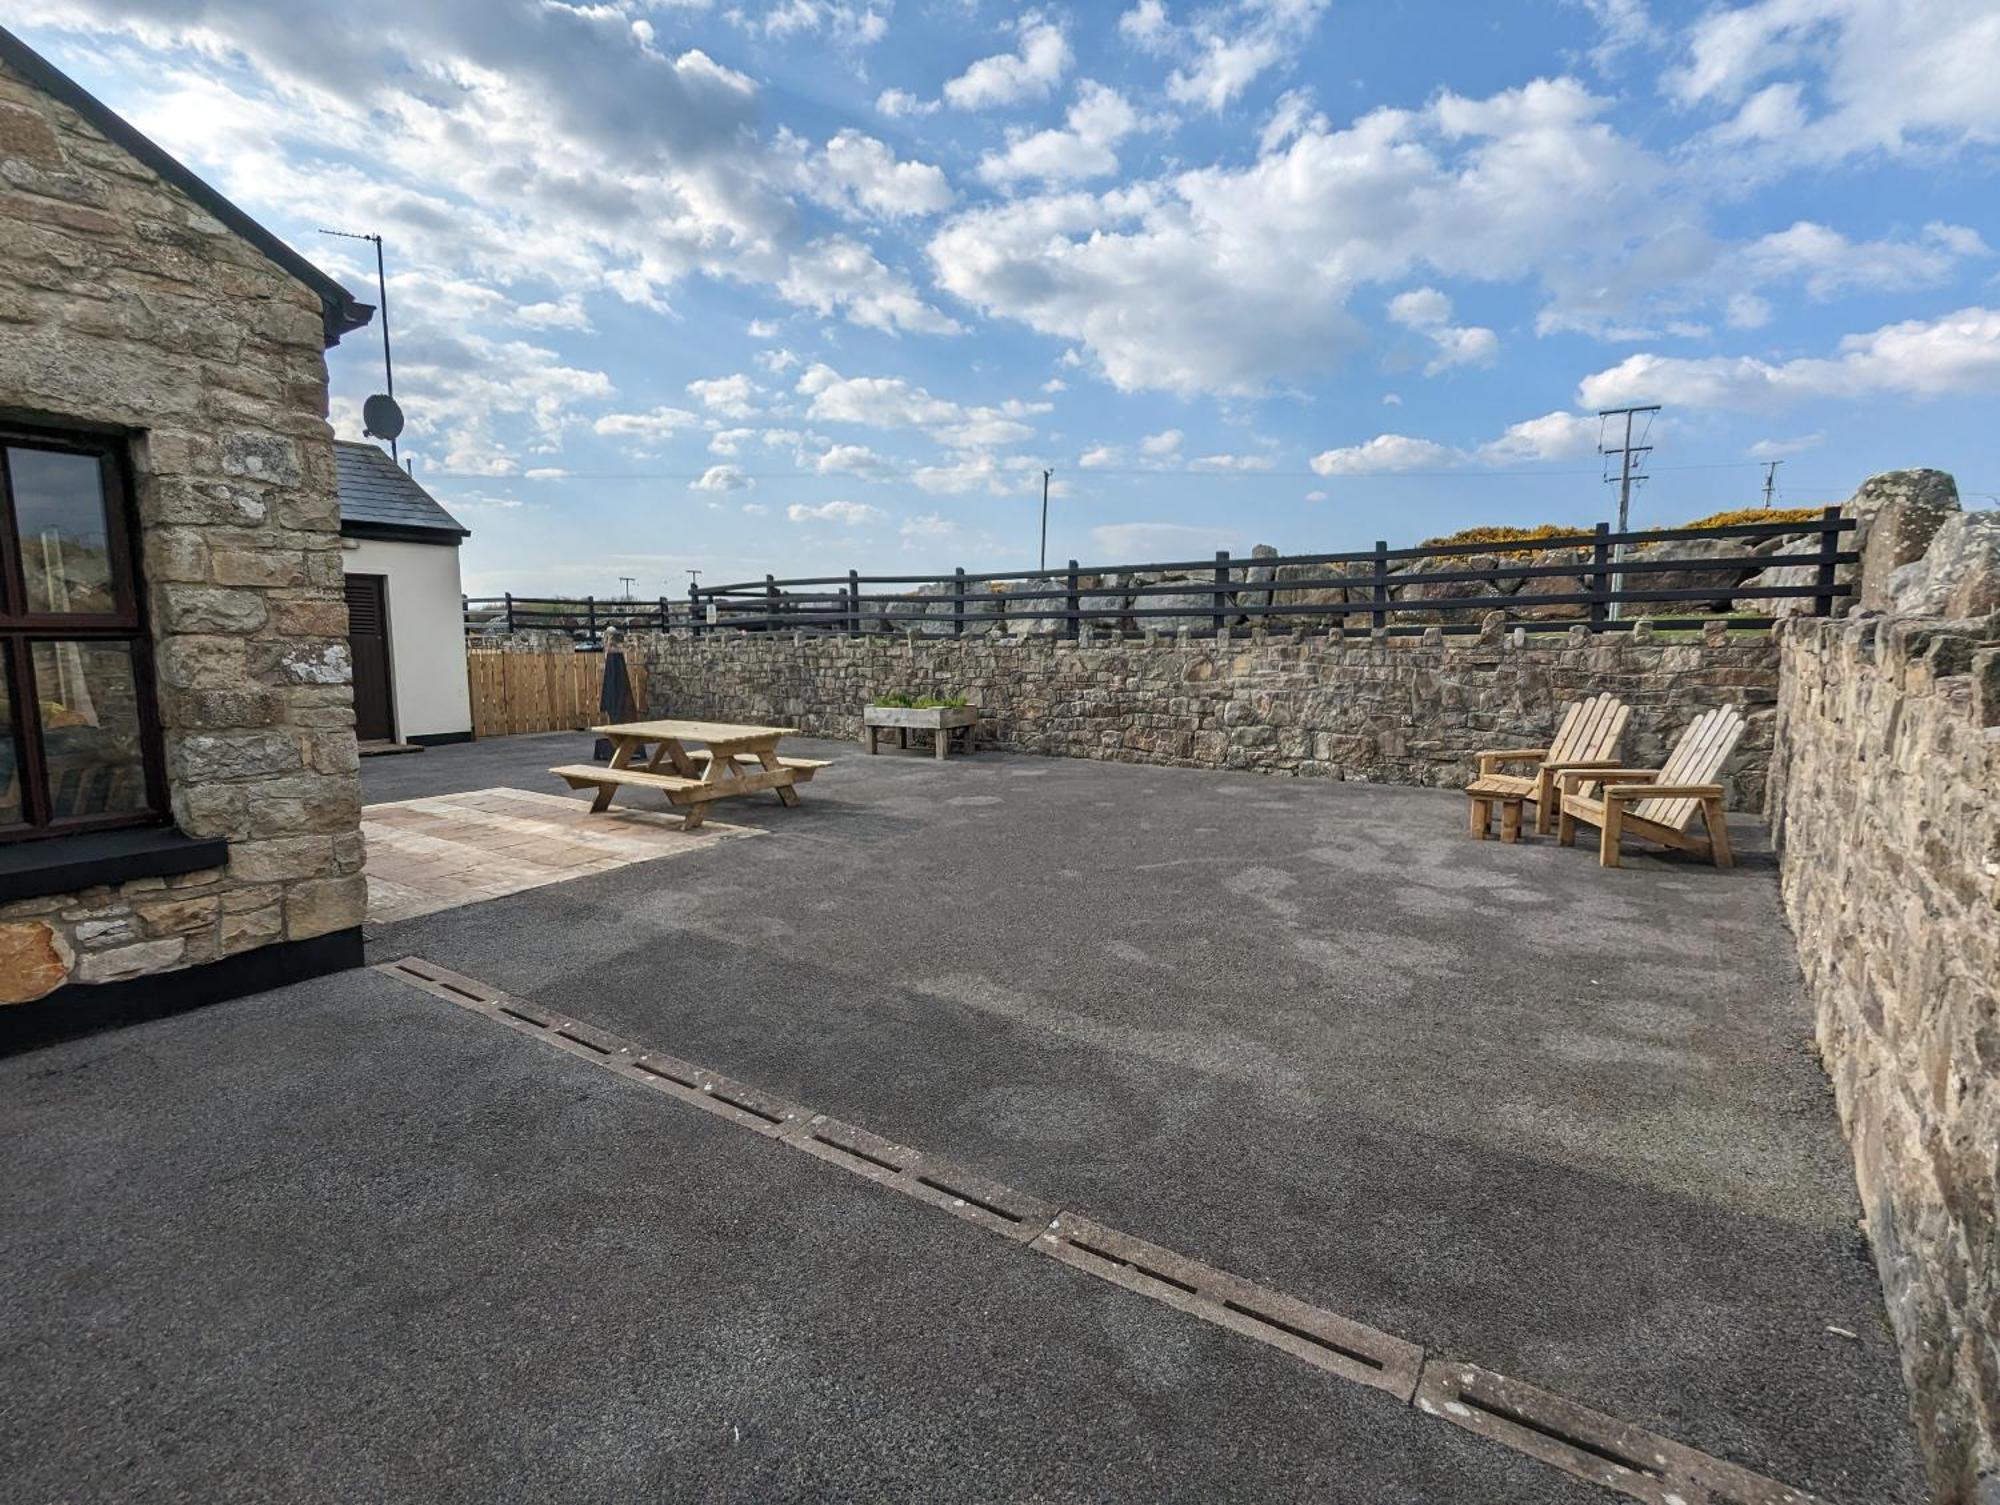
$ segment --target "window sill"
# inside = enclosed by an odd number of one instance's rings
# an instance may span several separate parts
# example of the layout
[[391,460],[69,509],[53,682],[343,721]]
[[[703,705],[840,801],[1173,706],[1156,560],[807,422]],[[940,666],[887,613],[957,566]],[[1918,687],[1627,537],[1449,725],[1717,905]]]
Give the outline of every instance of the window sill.
[[219,838],[193,839],[168,826],[98,832],[0,845],[0,902],[29,899],[148,877],[163,877],[224,866],[228,859],[228,842]]

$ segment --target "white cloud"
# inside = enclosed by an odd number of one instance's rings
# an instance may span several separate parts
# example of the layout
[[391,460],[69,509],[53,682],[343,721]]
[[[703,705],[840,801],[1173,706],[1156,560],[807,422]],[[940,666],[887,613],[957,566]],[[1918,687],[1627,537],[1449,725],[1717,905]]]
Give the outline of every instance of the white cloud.
[[[1731,140],[1763,139],[1774,160],[1831,161],[1867,151],[1899,152],[1925,143],[1954,148],[2000,140],[2000,93],[1992,85],[2000,70],[2000,14],[1988,0],[1757,0],[1713,8],[1691,27],[1683,60],[1665,75],[1666,90],[1685,106],[1742,107]],[[1754,109],[1764,118],[1744,126],[1744,115]],[[1819,106],[1815,114],[1803,102],[1808,96]]]
[[768,340],[776,337],[782,331],[782,324],[779,320],[759,319],[751,319],[746,326],[746,333],[749,338],[756,340]]
[[1048,403],[1011,400],[998,405],[967,406],[938,396],[902,378],[845,377],[825,363],[817,363],[804,372],[794,390],[810,399],[807,416],[823,422],[846,422],[881,428],[918,428],[942,444],[954,449],[985,449],[1019,442],[1035,432],[1022,419],[1051,411]]
[[1028,177],[1048,182],[1074,181],[1111,174],[1119,168],[1115,144],[1140,128],[1142,122],[1136,110],[1117,91],[1087,78],[1079,83],[1076,99],[1066,114],[1066,129],[1047,129],[1036,132],[1010,132],[1006,151],[985,153],[978,166],[978,176],[991,184],[1008,184]]
[[642,413],[610,413],[597,418],[592,425],[593,432],[604,437],[639,441],[648,445],[656,445],[669,439],[679,430],[699,423],[696,414],[683,409],[668,407],[657,407]]
[[787,518],[795,523],[830,522],[850,527],[856,527],[886,519],[888,514],[881,509],[870,505],[851,501],[837,500],[818,505],[794,504],[787,507]]
[[934,114],[940,107],[940,101],[923,99],[909,91],[898,88],[890,88],[881,92],[875,102],[878,113],[893,118]]
[[1324,476],[1361,476],[1450,469],[1475,463],[1499,467],[1572,459],[1597,452],[1599,419],[1592,415],[1559,410],[1510,425],[1497,437],[1469,451],[1427,439],[1395,434],[1382,434],[1362,444],[1327,450],[1310,460],[1312,471]]
[[956,536],[959,531],[957,524],[937,513],[913,515],[905,518],[898,530],[904,539],[943,539]]
[[1120,15],[1117,28],[1122,37],[1144,50],[1151,51],[1160,50],[1171,37],[1172,29],[1163,0],[1140,0],[1129,9]]
[[1189,67],[1176,70],[1167,81],[1168,94],[1176,101],[1220,112],[1266,71],[1297,56],[1329,0],[1237,0],[1237,4],[1199,16],[1191,30],[1197,57]]
[[754,416],[756,410],[753,399],[759,390],[746,374],[738,373],[726,377],[696,380],[687,384],[685,390],[710,411],[725,417],[742,419]]
[[1606,104],[1572,81],[1556,79],[1475,101],[1444,94],[1419,111],[1376,110],[1341,132],[1310,125],[1285,147],[1246,166],[1210,167],[1106,192],[1049,194],[961,212],[934,234],[927,248],[938,285],[985,312],[1084,345],[1117,387],[1249,395],[1326,368],[1365,338],[1345,304],[1356,285],[1400,278],[1418,265],[1444,276],[1506,281],[1545,272],[1585,243],[1623,235],[1622,216],[1651,192],[1659,171],[1598,118]]
[[734,465],[716,465],[707,468],[698,479],[690,483],[689,489],[707,492],[728,492],[749,489],[754,485],[753,481]]
[[1184,441],[1184,434],[1179,429],[1169,429],[1146,437],[1140,441],[1140,452],[1150,459],[1166,459],[1177,455]]
[[1189,459],[1186,467],[1188,471],[1198,473],[1251,472],[1266,471],[1273,468],[1275,462],[1267,455],[1249,454],[1219,453]]
[[1115,562],[1128,560],[1165,562],[1212,553],[1219,549],[1240,549],[1243,535],[1229,530],[1156,522],[1099,525],[1091,530],[1092,544],[1099,555]]
[[919,161],[898,161],[894,152],[884,143],[850,127],[837,133],[820,153],[803,166],[807,186],[816,196],[849,212],[899,218],[934,214],[951,206],[955,196],[941,168]]
[[1304,500],[1311,503],[1323,502],[1329,499],[1329,493],[1323,490],[1314,489],[1305,493]]
[[823,316],[838,310],[854,323],[887,332],[954,334],[963,332],[957,322],[925,303],[907,278],[884,265],[865,244],[838,235],[815,242],[791,258],[789,267],[777,283],[777,290],[789,301],[812,308]]
[[1991,255],[1977,231],[1936,221],[1926,226],[1919,239],[1857,242],[1824,225],[1800,220],[1784,231],[1770,233],[1744,247],[1736,259],[1746,276],[1758,283],[1797,279],[1811,298],[1826,299],[1854,289],[1897,291],[1943,283],[1956,271],[1960,260]]
[[580,332],[589,332],[592,326],[579,296],[572,294],[555,301],[538,301],[522,305],[515,309],[514,318],[519,322],[532,328],[549,329],[563,329]]
[[1391,320],[1424,336],[1431,344],[1435,353],[1425,367],[1425,375],[1435,375],[1458,365],[1489,364],[1499,351],[1499,340],[1492,330],[1480,326],[1451,326],[1452,304],[1448,296],[1436,288],[1428,287],[1407,291],[1391,300],[1387,312]]
[[1091,469],[1116,468],[1122,464],[1124,459],[1123,452],[1115,446],[1104,446],[1100,445],[1084,451],[1078,459],[1078,468]]
[[1487,463],[1499,465],[1570,460],[1597,453],[1599,421],[1594,415],[1557,410],[1540,417],[1512,424],[1496,439],[1481,447],[1478,457]]
[[1313,457],[1309,464],[1315,473],[1325,476],[1348,476],[1404,472],[1427,468],[1444,468],[1459,462],[1458,451],[1433,441],[1393,434],[1382,434],[1359,445],[1330,449]]
[[1776,460],[1807,452],[1822,445],[1827,437],[1824,430],[1787,439],[1766,439],[1755,442],[1748,448],[1748,454],[1756,460]]
[[782,347],[758,352],[752,357],[756,364],[768,373],[778,375],[799,364],[799,357],[787,348]]
[[814,472],[821,475],[846,474],[869,480],[889,480],[897,473],[896,465],[866,446],[835,444],[816,456],[810,457],[809,462]]
[[1971,306],[1935,320],[1907,320],[1843,338],[1835,358],[1803,358],[1777,363],[1746,356],[1682,359],[1642,353],[1584,379],[1579,388],[1579,403],[1598,408],[1653,401],[1699,408],[1773,408],[1809,398],[1858,398],[1889,395],[1924,398],[1952,395],[1986,395],[2000,392],[2000,310]]
[[973,63],[964,73],[948,81],[943,88],[943,99],[956,108],[974,111],[1048,96],[1069,68],[1073,56],[1062,27],[1043,18],[1039,12],[1031,12],[1019,22],[1019,42],[1016,52],[989,56]]
[[711,453],[727,457],[733,457],[741,453],[742,447],[757,435],[757,430],[749,428],[732,428],[718,431],[711,435],[708,448]]

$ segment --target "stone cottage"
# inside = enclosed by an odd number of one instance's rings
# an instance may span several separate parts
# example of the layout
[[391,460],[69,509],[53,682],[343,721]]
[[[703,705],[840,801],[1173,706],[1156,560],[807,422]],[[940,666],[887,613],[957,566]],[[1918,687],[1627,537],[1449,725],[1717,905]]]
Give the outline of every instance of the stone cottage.
[[0,1005],[0,1033],[33,1034],[223,997],[358,963],[364,901],[356,755],[324,351],[373,313],[11,34],[0,28]]

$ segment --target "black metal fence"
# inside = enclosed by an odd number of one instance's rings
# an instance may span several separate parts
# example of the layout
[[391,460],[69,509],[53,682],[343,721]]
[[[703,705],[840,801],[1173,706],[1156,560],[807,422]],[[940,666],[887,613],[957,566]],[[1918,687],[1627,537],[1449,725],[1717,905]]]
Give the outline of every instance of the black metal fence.
[[[593,639],[608,625],[712,631],[917,632],[958,635],[1001,629],[1077,635],[1084,624],[1119,632],[1161,629],[1213,634],[1238,625],[1276,625],[1343,634],[1479,631],[1479,619],[1498,610],[1510,626],[1621,631],[1642,615],[1664,629],[1722,620],[1741,628],[1767,627],[1774,618],[1742,604],[1803,600],[1821,617],[1853,589],[1838,572],[1860,556],[1839,546],[1856,524],[1829,507],[1813,522],[1776,522],[1620,533],[1601,523],[1589,532],[1521,541],[1442,544],[1392,549],[1379,540],[1371,551],[1244,558],[1223,551],[1206,560],[1084,567],[1072,559],[1062,569],[931,575],[843,575],[691,587],[687,599],[580,601],[508,596],[467,602],[468,627],[475,632],[553,630]],[[1794,578],[1753,583],[1776,566]],[[1494,556],[1490,563],[1452,567],[1452,560]],[[1786,553],[1768,551],[1777,540],[1791,544]]]

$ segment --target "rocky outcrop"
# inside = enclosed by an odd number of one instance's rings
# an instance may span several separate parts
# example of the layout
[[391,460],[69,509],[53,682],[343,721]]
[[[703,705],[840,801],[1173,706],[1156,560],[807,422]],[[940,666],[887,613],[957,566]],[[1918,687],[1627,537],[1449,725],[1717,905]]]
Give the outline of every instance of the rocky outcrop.
[[1955,481],[1949,474],[1927,468],[1882,473],[1870,478],[1841,510],[1858,523],[1849,546],[1860,553],[1859,588],[1854,610],[1879,612],[1889,610],[1888,581],[1896,570],[1922,556],[1939,528],[1961,509]]
[[1960,623],[1868,617],[1846,621],[1800,620],[1782,627],[1782,677],[1768,811],[1781,852],[1782,892],[1817,1015],[1817,1039],[1850,1141],[1870,1239],[1901,1345],[1918,1429],[1939,1500],[1974,1505],[2000,1498],[2000,1370],[1993,1342],[2000,1331],[2000,1235],[1995,1205],[2000,1162],[2000,982],[2000,617]]
[[1888,611],[1896,614],[1965,619],[2000,612],[2000,512],[1952,513],[1933,532],[1921,556],[1893,570],[1880,593]]

